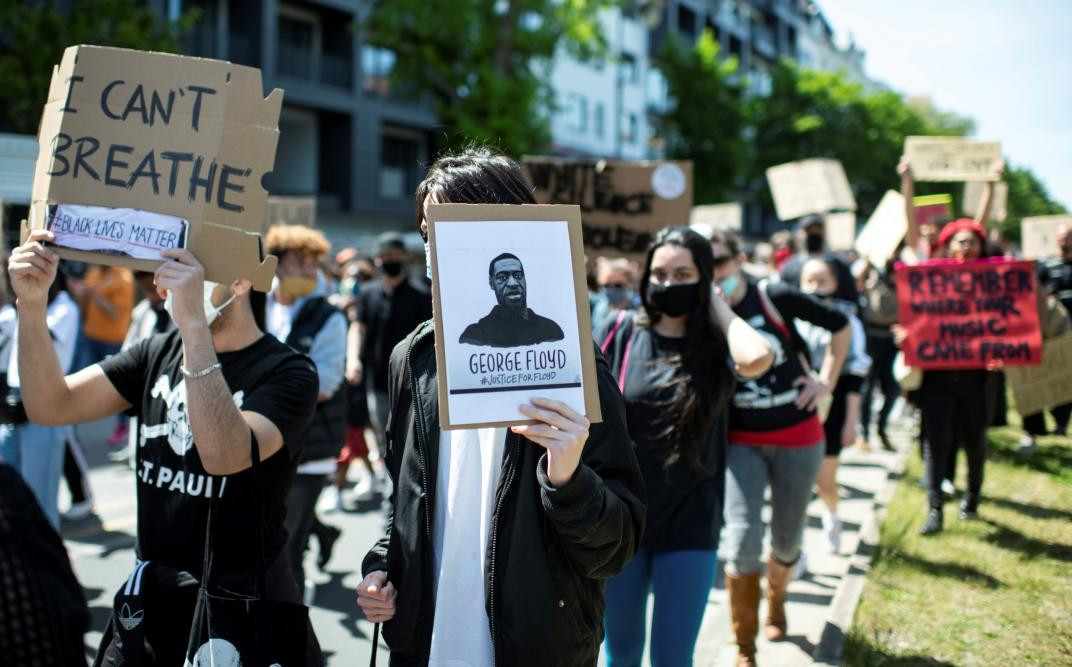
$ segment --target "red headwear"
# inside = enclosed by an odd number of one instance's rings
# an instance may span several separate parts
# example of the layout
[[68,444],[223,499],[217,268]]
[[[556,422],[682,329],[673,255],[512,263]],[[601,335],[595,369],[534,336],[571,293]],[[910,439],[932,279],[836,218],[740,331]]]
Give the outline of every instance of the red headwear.
[[969,218],[961,218],[946,224],[940,231],[938,242],[939,247],[945,246],[956,233],[965,230],[969,231],[976,235],[983,246],[986,246],[986,234],[985,230],[980,224]]

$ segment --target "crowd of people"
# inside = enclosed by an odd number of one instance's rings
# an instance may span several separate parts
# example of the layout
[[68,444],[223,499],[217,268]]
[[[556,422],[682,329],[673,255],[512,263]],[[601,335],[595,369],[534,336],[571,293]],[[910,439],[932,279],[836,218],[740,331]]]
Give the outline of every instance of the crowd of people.
[[[331,513],[382,500],[387,526],[367,554],[344,554],[362,576],[356,601],[367,620],[381,625],[394,665],[593,665],[602,650],[610,667],[640,665],[650,629],[652,665],[690,665],[720,559],[740,665],[756,664],[760,598],[766,596],[763,632],[769,641],[786,639],[788,584],[808,567],[802,549],[807,510],[814,493],[822,501],[822,532],[830,552],[841,551],[837,462],[844,447],[893,449],[889,426],[895,407],[919,413],[928,505],[921,533],[942,531],[959,449],[968,458],[966,485],[958,516],[975,518],[982,499],[988,425],[1005,415],[1000,368],[900,373],[897,348],[906,340],[898,320],[896,261],[963,260],[1013,253],[985,226],[993,188],[985,188],[976,217],[916,224],[911,169],[899,165],[909,222],[903,248],[883,266],[826,246],[825,218],[807,215],[766,242],[745,243],[733,231],[670,226],[658,232],[643,258],[594,257],[588,269],[601,422],[595,424],[560,402],[535,399],[520,411],[535,423],[508,428],[440,430],[430,275],[418,275],[402,236],[388,232],[369,257],[347,247],[335,253],[323,233],[297,224],[272,227],[264,247],[279,259],[271,292],[257,293],[246,278],[229,285],[206,282],[202,267],[188,251],[169,251],[169,260],[151,274],[61,261],[40,230],[10,254],[6,304],[0,312],[0,372],[6,382],[0,437],[0,546],[18,517],[31,539],[0,547],[0,560],[27,579],[54,580],[52,598],[63,624],[42,622],[34,641],[6,640],[19,665],[69,664],[89,620],[55,531],[60,527],[59,486],[65,478],[72,502],[62,517],[75,521],[94,512],[84,454],[73,425],[112,417],[111,458],[133,467],[138,485],[137,568],[116,596],[116,611],[104,632],[96,664],[141,664],[148,651],[159,661],[152,664],[183,664],[188,636],[163,628],[190,627],[209,578],[231,592],[295,606],[315,600],[303,563],[314,539],[320,567],[330,559],[340,533]],[[426,206],[430,203],[534,204],[532,194],[517,163],[483,148],[439,159],[416,191],[417,231],[427,240]],[[1053,258],[1040,262],[1040,321],[1047,339],[1072,330],[1072,232],[1062,228]],[[294,644],[307,665],[321,664],[314,627],[261,641]],[[1047,430],[1043,414],[1025,417],[1024,452]],[[1064,434],[1072,404],[1053,409],[1057,431]],[[130,619],[169,618],[170,626]]]

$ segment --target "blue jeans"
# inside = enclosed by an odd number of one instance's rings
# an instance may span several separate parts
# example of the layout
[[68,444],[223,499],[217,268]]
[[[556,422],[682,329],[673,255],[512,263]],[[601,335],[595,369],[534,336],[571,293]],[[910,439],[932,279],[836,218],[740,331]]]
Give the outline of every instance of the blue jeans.
[[748,575],[760,570],[765,526],[761,517],[767,485],[771,487],[771,551],[774,558],[784,565],[794,564],[798,559],[811,494],[824,454],[824,444],[820,443],[803,447],[758,446],[730,444],[727,455],[725,513],[725,526],[721,544],[727,571],[734,575]]
[[79,370],[100,362],[106,358],[116,354],[121,350],[121,343],[113,343],[103,342],[91,339],[82,335],[78,340],[74,367],[72,371]]
[[0,425],[0,458],[17,470],[33,492],[44,513],[54,528],[59,529],[58,493],[59,483],[62,472],[66,438],[69,427],[51,427],[26,423],[18,426],[8,424]]
[[607,582],[605,593],[606,609],[605,616],[606,636],[605,647],[608,667],[639,667],[645,647],[647,600],[650,591],[655,595],[651,634],[652,638],[651,661],[654,667],[692,666],[693,653],[710,591],[714,583],[718,560],[716,550],[695,550],[653,551],[641,548],[621,573]]

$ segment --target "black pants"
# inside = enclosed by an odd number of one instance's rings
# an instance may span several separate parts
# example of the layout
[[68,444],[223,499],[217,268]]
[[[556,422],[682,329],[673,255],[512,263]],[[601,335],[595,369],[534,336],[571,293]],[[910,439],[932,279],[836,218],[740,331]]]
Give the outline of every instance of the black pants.
[[879,434],[885,434],[889,416],[901,390],[893,371],[894,360],[898,350],[891,337],[867,335],[867,353],[872,359],[872,365],[868,379],[863,388],[860,420],[862,428],[862,435],[865,441],[869,439],[871,426],[873,396],[876,389],[881,390],[883,397],[883,403],[877,417],[876,429]]
[[[1022,420],[1022,426],[1026,433],[1036,436],[1046,435],[1049,433],[1046,427],[1045,422],[1044,411],[1030,415],[1024,416]],[[1072,416],[1072,403],[1066,404],[1054,407],[1050,411],[1054,418],[1056,425],[1055,434],[1064,435],[1067,431],[1070,419]]]
[[928,484],[928,504],[933,509],[940,509],[942,505],[941,481],[952,476],[950,460],[955,461],[955,453],[958,446],[964,449],[968,461],[967,504],[974,509],[978,502],[982,486],[986,456],[986,431],[991,419],[988,401],[990,373],[979,370],[960,370],[956,371],[925,371],[919,397],[923,426],[924,457]]
[[305,580],[303,567],[304,553],[316,518],[315,513],[317,502],[326,482],[326,475],[316,474],[309,475],[299,473],[295,477],[287,498],[287,506],[284,524],[288,534],[286,550],[299,591],[304,591]]
[[88,484],[87,464],[79,442],[72,436],[65,442],[65,447],[63,471],[64,477],[70,491],[72,504],[84,502],[92,496]]

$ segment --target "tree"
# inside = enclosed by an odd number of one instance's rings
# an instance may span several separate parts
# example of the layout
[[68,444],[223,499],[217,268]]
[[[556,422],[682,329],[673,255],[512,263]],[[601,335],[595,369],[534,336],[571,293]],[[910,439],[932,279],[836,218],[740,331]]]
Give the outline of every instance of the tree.
[[550,139],[549,116],[553,108],[553,96],[548,83],[551,61],[559,47],[582,59],[602,54],[605,44],[599,23],[600,10],[617,5],[620,0],[376,0],[363,26],[368,43],[395,51],[397,58],[392,75],[395,85],[428,94],[441,123],[446,127],[445,148],[455,148],[473,142],[493,144],[508,154],[519,155],[546,147]]
[[738,61],[736,57],[720,58],[720,47],[709,29],[690,47],[683,46],[677,38],[669,39],[658,65],[667,83],[670,106],[656,121],[657,130],[665,141],[667,156],[676,159],[691,159],[694,164],[694,190],[696,204],[725,202],[736,188],[741,171],[740,166],[746,155],[744,140],[743,78],[738,74]]
[[1004,237],[1019,241],[1022,218],[1031,216],[1052,215],[1067,213],[1064,206],[1052,199],[1046,187],[1028,167],[1015,167],[1010,165],[1006,170],[1005,180],[1008,185],[1007,216],[1002,229]]
[[201,15],[197,9],[186,11],[178,22],[161,21],[153,11],[135,0],[80,0],[76,2],[0,0],[0,58],[0,131],[28,134],[36,133],[48,92],[53,66],[59,63],[66,46],[89,44],[168,52],[177,52],[180,47],[180,38]]

